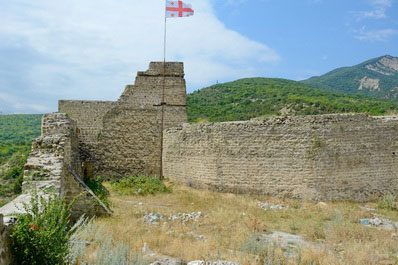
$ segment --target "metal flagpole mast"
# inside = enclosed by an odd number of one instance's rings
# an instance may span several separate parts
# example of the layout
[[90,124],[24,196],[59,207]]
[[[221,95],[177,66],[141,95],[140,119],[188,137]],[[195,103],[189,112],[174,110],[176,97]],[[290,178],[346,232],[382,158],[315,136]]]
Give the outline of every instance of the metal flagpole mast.
[[166,12],[167,6],[167,0],[165,2],[165,7],[164,28],[164,37],[163,64],[163,74],[161,98],[161,125],[160,146],[160,179],[163,179],[163,144],[164,132],[163,134],[164,126],[164,107],[166,103],[165,102],[165,93],[166,73],[166,43],[167,23],[167,10]]
[[166,58],[166,40],[167,26],[166,28],[167,22],[167,16],[166,12],[168,11],[166,11],[167,5],[167,0],[166,1],[165,11],[164,26],[164,49],[163,51],[164,55],[163,53],[164,57],[163,55],[164,62],[165,64]]

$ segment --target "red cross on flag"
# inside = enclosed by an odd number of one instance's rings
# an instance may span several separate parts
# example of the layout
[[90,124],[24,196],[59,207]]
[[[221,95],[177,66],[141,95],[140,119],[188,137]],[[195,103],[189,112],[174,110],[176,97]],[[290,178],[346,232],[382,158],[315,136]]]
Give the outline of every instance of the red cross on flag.
[[186,3],[182,3],[184,2],[179,0],[177,1],[172,1],[166,0],[166,17],[168,18],[181,17],[186,17],[193,16],[194,14],[194,10],[193,10],[191,5]]

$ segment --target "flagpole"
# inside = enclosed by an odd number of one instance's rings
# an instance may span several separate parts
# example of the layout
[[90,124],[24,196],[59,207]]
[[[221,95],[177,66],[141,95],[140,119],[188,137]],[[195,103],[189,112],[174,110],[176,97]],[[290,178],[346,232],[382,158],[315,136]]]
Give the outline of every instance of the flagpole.
[[166,73],[166,43],[167,37],[166,39],[167,29],[167,16],[166,12],[167,4],[167,0],[165,1],[165,5],[164,30],[164,44],[163,42],[164,47],[163,52],[163,74],[161,98],[161,123],[160,144],[160,173],[159,175],[160,179],[163,179],[163,146],[164,132],[163,134],[164,126],[164,107],[166,103],[165,102],[165,93]]
[[[167,38],[166,40],[167,28],[167,20],[166,7],[165,9],[164,25],[164,45],[163,56],[164,54],[163,58],[164,64],[166,61],[166,42]],[[167,1],[166,4],[167,6]]]

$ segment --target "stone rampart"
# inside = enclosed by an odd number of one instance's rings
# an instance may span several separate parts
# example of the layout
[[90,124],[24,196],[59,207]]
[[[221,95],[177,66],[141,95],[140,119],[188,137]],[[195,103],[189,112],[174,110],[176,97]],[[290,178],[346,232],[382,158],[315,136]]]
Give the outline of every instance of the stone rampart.
[[374,196],[389,192],[398,192],[398,120],[393,118],[378,118],[360,114],[340,114],[334,115],[279,117],[242,122],[209,123],[203,124],[185,124],[181,127],[166,129],[164,141],[164,175],[172,180],[191,186],[226,192],[249,193],[310,200],[329,200],[366,201],[374,198]]
[[[98,147],[96,151],[99,162],[96,166],[95,174],[105,178],[116,178],[126,176],[143,176],[160,177],[160,164],[162,109],[164,107],[164,128],[175,126],[187,121],[186,106],[186,90],[182,63],[164,63],[152,62],[147,72],[138,72],[134,85],[128,85],[116,103],[104,116],[102,122],[103,127],[98,136]],[[162,99],[163,87],[164,85],[164,99]]]

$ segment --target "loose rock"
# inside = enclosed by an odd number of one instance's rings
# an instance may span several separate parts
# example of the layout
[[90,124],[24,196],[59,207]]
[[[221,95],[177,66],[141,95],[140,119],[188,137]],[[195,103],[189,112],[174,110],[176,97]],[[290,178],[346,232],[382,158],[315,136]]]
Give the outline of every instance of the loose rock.
[[263,202],[259,202],[258,204],[261,209],[268,210],[281,210],[285,208],[285,206],[278,204],[274,204]]
[[198,261],[194,261],[188,262],[188,264],[186,265],[239,265],[241,264],[227,261],[202,261],[196,260]]
[[190,232],[186,233],[196,239],[201,240],[207,239],[206,238],[204,235],[196,234],[192,232]]

